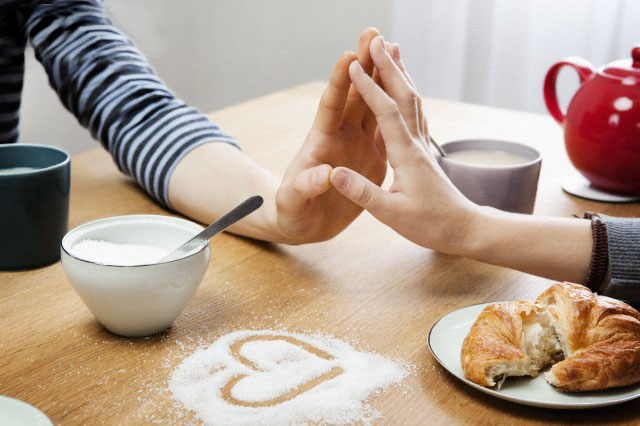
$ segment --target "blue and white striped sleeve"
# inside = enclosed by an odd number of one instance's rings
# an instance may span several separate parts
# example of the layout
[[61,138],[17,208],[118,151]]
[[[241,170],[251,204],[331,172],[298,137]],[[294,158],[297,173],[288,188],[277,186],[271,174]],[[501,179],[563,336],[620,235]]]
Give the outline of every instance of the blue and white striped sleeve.
[[24,51],[26,40],[23,29],[24,20],[21,5],[15,4],[6,0],[0,0],[0,144],[17,142],[19,134],[19,112],[23,82],[24,66]]
[[34,8],[26,24],[29,37],[39,60],[46,69],[51,86],[56,90],[63,104],[109,151],[121,171],[135,178],[146,191],[169,208],[168,191],[169,178],[176,165],[189,151],[207,142],[224,142],[237,146],[235,141],[204,115],[177,98],[161,81],[139,51],[113,24],[107,16],[101,0],[84,0],[84,1],[39,3]]

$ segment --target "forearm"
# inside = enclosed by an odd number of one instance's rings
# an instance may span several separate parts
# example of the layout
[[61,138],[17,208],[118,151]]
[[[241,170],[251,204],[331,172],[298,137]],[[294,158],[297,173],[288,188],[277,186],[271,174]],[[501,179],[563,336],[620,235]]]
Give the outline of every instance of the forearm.
[[51,86],[55,89],[64,105],[110,152],[120,170],[136,179],[140,185],[156,199],[170,207],[168,199],[168,179],[173,169],[185,153],[210,140],[234,143],[233,139],[203,115],[177,98],[161,81],[143,56],[127,38],[114,26],[107,16],[101,0],[84,0],[71,2],[38,2],[27,23],[29,36],[37,57],[49,76]]
[[275,176],[252,160],[236,148],[224,143],[209,143],[196,148],[190,152],[179,162],[170,178],[169,187],[169,198],[172,205],[179,212],[200,222],[209,224],[252,195],[260,195],[265,199],[262,207],[231,227],[230,232],[247,237],[274,242],[285,242],[276,225],[275,196],[279,181]]
[[509,213],[490,208],[480,208],[475,215],[466,250],[461,254],[483,262],[514,269],[531,274],[556,280],[583,283],[588,276],[593,242],[590,221],[583,219],[533,216]]

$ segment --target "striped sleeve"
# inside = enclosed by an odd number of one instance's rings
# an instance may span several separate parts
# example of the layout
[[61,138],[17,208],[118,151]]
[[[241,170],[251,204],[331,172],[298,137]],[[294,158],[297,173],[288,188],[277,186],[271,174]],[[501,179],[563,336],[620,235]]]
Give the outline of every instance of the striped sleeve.
[[106,15],[102,2],[97,0],[72,1],[36,5],[27,22],[27,30],[37,58],[47,70],[51,86],[56,90],[64,106],[107,148],[121,171],[135,178],[146,191],[165,205],[171,208],[168,198],[168,184],[170,176],[178,162],[191,150],[207,142],[225,142],[237,146],[236,142],[205,116],[183,102],[167,89],[139,51],[112,23]]
[[24,50],[27,38],[24,36],[22,14],[19,6],[7,1],[0,0],[0,144],[17,142],[18,138],[19,112],[23,81],[24,63]]

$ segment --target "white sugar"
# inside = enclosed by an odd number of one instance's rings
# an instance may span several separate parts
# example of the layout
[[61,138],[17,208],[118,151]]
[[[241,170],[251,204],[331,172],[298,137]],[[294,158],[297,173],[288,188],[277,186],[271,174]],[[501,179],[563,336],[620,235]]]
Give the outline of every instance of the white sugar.
[[197,351],[185,359],[174,371],[169,381],[169,389],[177,399],[207,424],[239,425],[244,424],[299,424],[303,423],[338,424],[361,422],[366,424],[379,415],[366,402],[368,398],[394,383],[402,380],[408,373],[402,365],[376,354],[358,351],[349,344],[329,336],[299,334],[270,330],[241,330],[223,336],[208,347]]
[[257,367],[265,372],[240,381],[233,387],[231,395],[237,399],[249,402],[257,402],[276,398],[282,394],[297,388],[299,385],[330,371],[334,365],[331,361],[320,358],[294,344],[280,340],[278,341],[256,341],[248,342],[241,347],[240,354],[254,363]]
[[93,262],[110,265],[126,266],[152,264],[156,262],[166,255],[169,251],[154,246],[134,244],[119,244],[105,241],[85,239],[75,244],[71,249],[72,255],[81,259]]

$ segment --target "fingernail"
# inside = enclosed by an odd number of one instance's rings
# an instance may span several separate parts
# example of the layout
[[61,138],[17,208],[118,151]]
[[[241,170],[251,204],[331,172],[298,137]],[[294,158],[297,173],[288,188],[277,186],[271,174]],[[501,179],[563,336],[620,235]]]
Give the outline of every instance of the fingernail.
[[399,45],[396,43],[394,43],[392,48],[393,58],[396,60],[400,60],[400,56]]
[[383,36],[380,35],[379,38],[379,49],[383,51],[384,52],[386,52],[386,49],[384,40]]
[[314,174],[314,185],[318,187],[323,187],[327,182],[327,176],[326,172],[321,169],[320,170],[316,170]]
[[338,170],[335,174],[332,180],[332,184],[338,189],[346,189],[348,186],[350,181],[350,177],[348,173],[342,170]]
[[349,50],[350,51],[345,51],[342,56],[344,58],[355,58],[356,56],[356,55],[353,51]]
[[355,71],[359,72],[360,73],[364,73],[364,71],[362,67],[357,60],[354,60],[350,65],[350,67],[353,67]]

